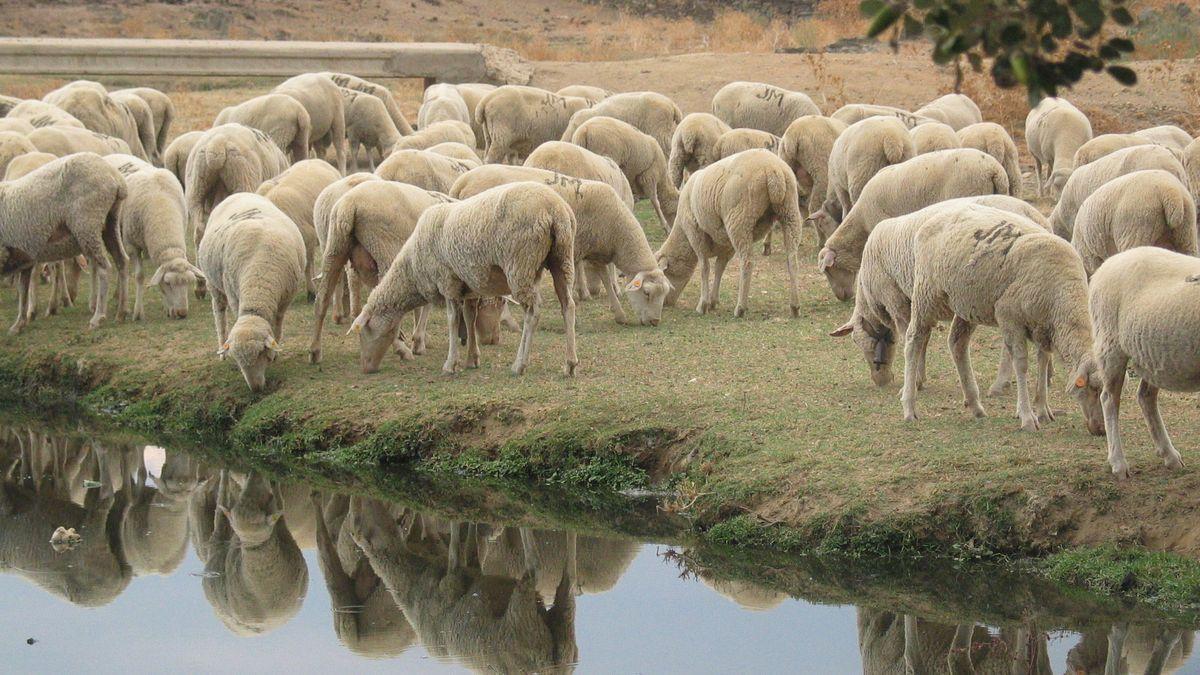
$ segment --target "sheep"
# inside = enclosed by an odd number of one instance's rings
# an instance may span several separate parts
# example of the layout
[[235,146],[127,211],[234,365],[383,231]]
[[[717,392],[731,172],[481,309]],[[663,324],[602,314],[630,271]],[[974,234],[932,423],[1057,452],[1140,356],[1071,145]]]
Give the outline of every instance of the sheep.
[[23,99],[4,95],[0,95],[0,117],[7,115],[12,109],[23,101]]
[[1082,145],[1076,152],[1074,159],[1076,169],[1115,152],[1129,147],[1155,145],[1151,140],[1131,134],[1102,134],[1094,137]]
[[1181,162],[1188,177],[1187,182],[1192,189],[1194,196],[1200,193],[1200,139],[1189,144],[1181,154]]
[[464,162],[478,164],[480,161],[478,154],[469,146],[459,142],[448,141],[431,146],[425,149],[428,152],[439,154]]
[[[914,254],[913,237],[932,215],[944,211],[959,211],[971,205],[978,204],[1013,213],[1028,219],[1048,230],[1048,222],[1036,208],[1024,201],[1007,195],[988,195],[945,200],[903,216],[886,219],[877,224],[868,237],[863,250],[861,268],[857,277],[854,308],[849,321],[829,334],[834,337],[851,336],[853,341],[860,349],[868,366],[872,381],[878,386],[885,386],[892,381],[892,365],[895,341],[906,334],[909,321],[913,279]],[[1011,375],[1011,360],[1005,356],[995,383],[989,393],[995,396],[1007,386]],[[918,387],[924,379],[924,373],[917,373]]]
[[723,159],[744,150],[759,148],[777,152],[780,138],[768,132],[747,128],[736,128],[722,134],[714,148],[714,161]]
[[27,120],[19,118],[0,118],[0,131],[17,133],[23,135],[27,135],[33,132],[36,128]]
[[[451,188],[449,195],[457,199],[466,199],[496,186],[519,181],[538,182],[553,187],[572,209],[576,220],[575,261],[577,271],[581,260],[596,265],[613,265],[630,280],[625,293],[641,325],[657,326],[661,320],[662,304],[671,287],[658,265],[636,217],[623,203],[619,194],[605,183],[571,177],[555,172],[536,168],[487,165],[472,170],[460,177]],[[604,287],[616,322],[623,325],[626,321],[612,275],[606,273]]]
[[571,140],[574,144],[600,155],[608,157],[617,163],[634,191],[634,195],[649,199],[661,224],[669,231],[674,220],[679,196],[677,190],[668,178],[666,157],[654,139],[626,122],[608,117],[594,117],[579,126]]
[[309,113],[301,102],[289,95],[274,93],[252,98],[239,104],[222,109],[214,121],[214,126],[236,123],[262,132],[271,139],[282,152],[288,155],[292,163],[307,159],[313,130]]
[[127,93],[140,97],[150,108],[156,134],[154,145],[154,151],[159,157],[167,149],[169,134],[176,112],[172,101],[168,95],[156,89],[145,87],[134,88],[114,91],[113,95]]
[[42,101],[56,106],[65,111],[83,123],[85,127],[95,132],[119,138],[127,143],[131,153],[140,158],[148,159],[148,155],[142,145],[136,122],[128,108],[114,101],[100,85],[93,83],[82,83],[78,82],[69,84],[44,96]]
[[809,115],[821,115],[821,111],[808,95],[761,83],[741,81],[734,81],[720,88],[712,99],[712,113],[732,128],[746,128],[764,131],[779,137],[796,118]]
[[469,125],[473,115],[461,94],[455,86],[450,84],[435,84],[426,88],[418,114],[418,129],[424,129],[435,122],[450,120],[460,121]]
[[835,141],[848,126],[836,119],[813,115],[801,117],[791,123],[781,138],[777,153],[791,168],[797,179],[801,210],[807,214],[817,211],[825,198],[828,187],[828,170],[830,154]]
[[644,91],[616,94],[603,100],[595,105],[575,113],[559,138],[564,141],[570,140],[578,128],[589,119],[601,116],[614,118],[625,122],[655,139],[665,157],[669,155],[671,139],[683,116],[677,105],[668,97],[655,92]]
[[181,135],[172,141],[167,147],[162,156],[163,167],[173,173],[183,185],[186,180],[186,165],[192,150],[204,135],[205,131],[192,131]]
[[81,128],[51,126],[37,129],[26,137],[37,151],[50,153],[60,157],[81,152],[90,152],[101,155],[114,154],[131,154],[131,149],[123,140]]
[[812,217],[818,231],[825,233],[832,230],[850,210],[867,182],[883,168],[903,162],[916,155],[911,135],[902,122],[892,117],[872,117],[850,125],[837,137],[831,148],[828,165],[828,184],[822,209]]
[[1133,132],[1133,136],[1145,139],[1162,146],[1177,151],[1183,151],[1193,140],[1192,136],[1186,131],[1177,126],[1171,125],[1162,125]]
[[371,171],[376,168],[375,154],[379,155],[380,161],[390,153],[394,145],[402,136],[389,115],[384,103],[376,97],[346,89],[342,89],[345,107],[346,130],[350,156],[356,173],[360,167],[359,161],[360,147],[365,154]]
[[932,204],[952,198],[991,194],[1004,195],[1009,193],[1008,179],[1003,167],[990,155],[974,149],[954,149],[920,155],[908,161],[883,169],[868,183],[859,200],[829,237],[818,255],[818,269],[825,275],[836,298],[844,302],[852,296],[863,247],[871,230],[883,219],[908,214]]
[[397,140],[392,147],[392,152],[408,149],[421,150],[446,142],[454,142],[461,143],[470,147],[475,147],[476,140],[469,124],[454,120],[447,120],[433,123],[428,127],[423,128],[411,135],[405,136]]
[[1188,181],[1184,167],[1170,150],[1156,145],[1130,147],[1113,153],[1092,162],[1074,171],[1062,189],[1060,198],[1050,216],[1053,232],[1068,241],[1072,239],[1075,219],[1078,211],[1084,200],[1104,184],[1117,177],[1140,170],[1157,169],[1168,171],[1187,185]]
[[1004,168],[1009,181],[1009,195],[1016,197],[1021,197],[1023,181],[1019,163],[1019,151],[1015,142],[1007,131],[1001,125],[991,122],[983,122],[970,125],[957,131],[961,148],[973,148],[987,153],[997,160]]
[[[279,356],[285,315],[302,283],[305,266],[305,246],[299,230],[286,214],[264,197],[250,193],[233,193],[213,209],[206,228],[208,235],[199,243],[198,260],[209,287],[220,359],[232,358],[252,392],[259,392],[265,387],[265,368]],[[236,318],[231,328],[227,326],[227,312],[231,307]]]
[[[134,282],[134,304],[132,318],[136,321],[144,320],[143,288],[157,287],[163,295],[167,317],[183,319],[188,315],[188,291],[203,277],[203,273],[187,259],[185,239],[186,205],[182,187],[170,171],[159,169],[131,155],[108,155],[104,160],[124,177],[128,186],[128,195],[118,210],[119,226],[124,247],[132,263]],[[143,260],[147,260],[156,267],[149,281],[145,281]],[[123,320],[125,307],[119,306],[118,318]]]
[[1142,170],[1117,177],[1103,185],[1085,199],[1076,216],[1071,242],[1083,261],[1086,272],[1091,276],[1104,260],[1120,252],[1141,246],[1155,246],[1194,256],[1198,255],[1196,205],[1186,186],[1177,176],[1162,170]]
[[[917,420],[916,397],[931,331],[940,319],[953,318],[948,340],[964,395],[964,405],[978,417],[985,416],[969,357],[969,339],[978,323],[998,327],[1017,376],[1017,409],[1023,431],[1035,431],[1052,419],[1047,390],[1052,352],[1058,354],[1070,371],[1070,391],[1079,401],[1089,432],[1095,435],[1104,433],[1099,401],[1099,378],[1092,348],[1092,325],[1087,309],[1087,279],[1081,260],[1069,244],[1033,222],[1012,213],[975,204],[959,210],[936,211],[915,234],[911,317],[905,337],[905,379],[901,400],[905,420]],[[1032,338],[1039,349],[1037,387],[1031,406],[1027,386],[1027,340]]]
[[155,124],[154,112],[143,98],[127,91],[116,91],[108,94],[111,99],[128,110],[134,121],[138,138],[149,161],[156,164],[161,161],[157,146],[158,133]]
[[413,133],[413,129],[401,110],[392,93],[384,86],[351,75],[340,73],[326,72],[321,74],[329,79],[342,88],[376,97],[383,103],[393,123],[402,135],[409,135]]
[[408,183],[429,190],[446,193],[459,176],[478,166],[479,162],[466,162],[451,158],[444,155],[423,150],[399,150],[389,155],[374,172],[385,180]]
[[1079,148],[1093,137],[1092,127],[1087,117],[1067,100],[1059,98],[1045,98],[1027,116],[1025,130],[1027,144],[1034,161],[1039,197],[1049,189],[1051,196],[1058,197],[1075,168],[1074,157]]
[[728,125],[715,116],[707,113],[688,113],[677,126],[672,138],[668,162],[668,169],[671,181],[677,188],[681,186],[685,178],[685,172],[691,173],[715,161],[713,149],[719,137],[730,129]]
[[[791,316],[799,315],[799,298],[797,284],[797,256],[802,219],[798,209],[798,194],[794,175],[784,162],[770,151],[758,149],[745,151],[714,163],[694,174],[685,184],[680,196],[676,229],[682,228],[700,265],[701,287],[697,313],[704,314],[717,308],[720,282],[731,253],[739,259],[740,275],[735,318],[744,316],[748,302],[752,265],[752,244],[766,235],[773,223],[777,221],[783,232],[787,259]],[[709,258],[717,258],[710,289]]]
[[25,100],[16,105],[5,116],[12,119],[24,119],[28,121],[36,128],[51,126],[60,126],[80,128],[86,128],[82,122],[69,113],[54,105],[36,100]]
[[198,140],[187,161],[184,183],[188,206],[189,224],[197,247],[202,243],[209,217],[214,208],[230,195],[243,192],[252,193],[264,182],[282,173],[288,166],[287,159],[275,143],[263,132],[238,124],[226,124],[210,129]]
[[295,76],[278,85],[271,93],[287,95],[300,102],[309,114],[310,124],[309,144],[319,159],[329,146],[333,146],[339,172],[345,173],[346,167],[345,149],[346,144],[345,113],[343,101],[339,86],[326,76],[320,74],[310,73]]
[[541,303],[537,283],[543,269],[549,269],[563,315],[566,349],[565,374],[573,376],[578,362],[575,341],[575,304],[570,291],[574,284],[574,254],[575,220],[569,206],[548,186],[528,183],[501,186],[459,203],[432,206],[423,213],[414,232],[355,320],[352,329],[359,332],[363,367],[366,372],[376,371],[383,354],[394,340],[401,316],[421,305],[443,300],[448,311],[449,351],[443,370],[452,374],[459,369],[458,316],[461,310],[467,325],[467,367],[478,367],[479,353],[474,328],[474,308],[463,299],[509,295],[525,308],[522,337],[511,371],[520,376],[527,367]]
[[[365,182],[383,180],[373,173],[356,173],[342,178],[328,186],[318,196],[313,208],[313,223],[318,242],[318,250],[324,252],[331,215],[336,202],[347,192],[354,187]],[[356,280],[348,278],[350,273],[348,269],[337,282],[338,286],[334,293],[333,316],[334,323],[340,325],[349,316],[354,316],[360,308]]]
[[560,89],[555,93],[560,96],[567,97],[576,97],[586,99],[591,107],[607,98],[613,96],[613,92],[600,87],[585,85],[569,85]]
[[948,125],[939,122],[920,124],[911,130],[911,134],[916,154],[924,154],[930,152],[962,147],[955,129]]
[[863,120],[873,117],[894,117],[900,120],[910,129],[924,123],[939,121],[935,119],[921,115],[917,115],[911,112],[896,107],[867,104],[846,104],[830,115],[831,118],[838,120],[848,125],[852,125]]
[[471,117],[470,123],[476,139],[476,147],[483,150],[484,133],[476,115],[476,111],[481,100],[489,93],[498,87],[494,85],[483,83],[460,83],[455,85],[466,104]]
[[475,110],[475,120],[482,129],[486,163],[519,163],[543,143],[561,139],[574,114],[588,107],[588,100],[576,97],[563,97],[538,88],[507,84],[487,94],[480,101]]
[[[322,356],[322,336],[327,310],[348,265],[353,269],[355,278],[371,289],[376,287],[412,233],[421,214],[430,206],[450,201],[445,195],[406,184],[379,180],[363,182],[347,191],[334,205],[329,215],[328,228],[323,236],[322,269],[317,295],[316,316],[310,348],[310,363],[320,363]],[[395,340],[396,350],[407,360],[425,352],[425,322],[428,310],[423,306],[418,309],[417,325],[411,350],[402,338]]]
[[915,115],[932,118],[951,127],[956,132],[966,127],[983,121],[979,107],[973,100],[962,94],[952,93],[940,97],[914,111]]
[[24,135],[15,132],[5,131],[0,131],[0,175],[4,174],[9,163],[18,156],[39,151],[37,147]]
[[1119,405],[1127,368],[1132,368],[1141,380],[1137,397],[1158,454],[1168,469],[1182,469],[1182,460],[1167,432],[1158,407],[1159,389],[1190,392],[1200,389],[1200,377],[1195,356],[1200,350],[1197,333],[1190,324],[1197,304],[1197,281],[1200,277],[1200,261],[1193,256],[1155,247],[1139,247],[1116,254],[1104,262],[1092,277],[1089,298],[1089,309],[1094,332],[1094,345],[1102,388],[1101,399],[1111,471],[1119,479],[1127,479],[1130,473],[1119,427]]
[[323,190],[340,178],[340,174],[330,165],[322,160],[305,160],[292,166],[277,176],[262,183],[255,192],[265,197],[287,215],[300,232],[305,245],[305,284],[310,300],[315,299],[314,264],[319,246],[313,219],[315,202]]
[[36,151],[14,157],[8,164],[2,180],[9,181],[22,177],[48,163],[58,158],[55,154]]
[[628,208],[632,210],[635,205],[632,189],[627,178],[615,161],[572,143],[556,141],[551,141],[540,146],[524,161],[524,166],[543,169],[586,180],[595,180],[609,184],[616,191]]
[[[127,196],[128,188],[120,174],[95,153],[79,153],[49,163],[21,178],[0,184],[0,274],[20,272],[18,283],[18,316],[9,333],[17,335],[27,324],[32,310],[28,294],[34,263],[58,261],[81,253],[87,258],[96,281],[93,292],[97,300],[88,328],[96,329],[106,317],[110,267],[114,265],[123,270],[127,257],[121,243],[116,215],[122,200]],[[54,238],[59,228],[66,228],[66,238]]]

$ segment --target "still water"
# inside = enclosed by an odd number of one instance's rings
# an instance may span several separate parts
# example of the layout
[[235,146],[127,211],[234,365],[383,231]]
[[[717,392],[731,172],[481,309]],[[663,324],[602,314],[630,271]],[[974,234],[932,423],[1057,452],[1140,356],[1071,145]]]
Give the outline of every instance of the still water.
[[[742,580],[699,562],[684,547],[483,523],[455,522],[383,501],[274,482],[259,474],[205,465],[185,453],[21,427],[0,427],[0,672],[333,672],[337,671],[687,673],[1200,673],[1200,656],[1193,656],[1194,632],[1096,609],[1004,584],[994,598],[972,597],[975,606],[1003,605],[1019,592],[1045,602],[1048,612],[998,624],[955,612],[962,599],[915,613],[889,607],[878,591],[855,598],[853,582],[816,602]],[[806,571],[775,568],[771,579],[793,578],[801,588],[814,578]],[[58,527],[74,529],[80,541],[50,540]]]

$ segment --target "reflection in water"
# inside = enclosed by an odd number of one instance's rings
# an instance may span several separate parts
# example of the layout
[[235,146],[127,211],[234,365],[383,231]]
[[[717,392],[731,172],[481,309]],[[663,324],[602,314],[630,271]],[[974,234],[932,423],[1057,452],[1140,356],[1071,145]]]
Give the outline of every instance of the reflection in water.
[[[184,454],[159,448],[97,442],[80,436],[47,434],[35,429],[0,428],[0,572],[20,576],[52,595],[83,607],[111,604],[139,576],[180,577],[190,542],[202,569],[193,572],[213,613],[233,636],[266,635],[297,619],[309,589],[309,568],[303,551],[312,550],[329,600],[332,631],[349,654],[376,659],[395,658],[419,648],[437,660],[484,672],[566,672],[589,660],[578,632],[582,598],[613,590],[643,547],[632,541],[496,524],[455,522],[379,500],[313,490],[301,484],[278,484],[259,473],[207,467]],[[1039,625],[1036,618],[994,627],[970,620],[942,624],[913,614],[862,605],[857,610],[857,655],[842,655],[866,674],[949,673],[1053,673],[1056,668],[1086,674],[1169,673],[1185,671],[1193,655],[1193,632],[1121,621],[1100,625],[1082,616],[1074,633],[1061,633],[1071,626]],[[772,614],[793,603],[788,594],[684,562],[684,576],[696,576],[709,588],[745,609]],[[57,527],[75,528],[83,540],[59,554],[48,542]],[[776,663],[777,670],[807,671],[803,663]],[[645,654],[650,664],[670,654]],[[678,563],[685,556],[673,550],[667,557]],[[637,614],[640,608],[633,603],[621,611]]]

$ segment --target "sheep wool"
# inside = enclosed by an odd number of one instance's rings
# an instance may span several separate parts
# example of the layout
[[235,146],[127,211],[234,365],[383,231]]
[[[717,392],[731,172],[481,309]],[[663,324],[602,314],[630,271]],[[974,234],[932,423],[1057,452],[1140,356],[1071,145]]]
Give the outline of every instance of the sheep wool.
[[677,105],[668,97],[657,92],[643,91],[615,94],[584,110],[575,113],[560,138],[565,141],[570,140],[578,128],[589,119],[602,116],[614,118],[625,122],[655,139],[664,155],[669,156],[671,139],[677,126],[681,122],[683,115]]
[[539,146],[524,162],[524,166],[548,170],[577,178],[605,182],[615,189],[629,209],[633,209],[635,205],[632,188],[620,166],[613,160],[572,143],[557,141],[550,141]]
[[666,158],[655,139],[627,123],[617,119],[602,116],[592,118],[579,126],[571,140],[576,145],[613,160],[621,169],[633,190],[634,196],[649,199],[662,226],[669,231],[674,220],[679,196],[677,190],[668,178]]
[[726,84],[714,96],[712,102],[712,113],[733,129],[744,128],[761,130],[777,137],[782,135],[793,121],[806,115],[820,115],[821,111],[808,95],[763,83],[739,81]]
[[729,129],[728,125],[715,116],[708,113],[688,113],[678,125],[672,137],[668,163],[668,171],[672,182],[677,188],[681,186],[685,178],[685,173],[691,173],[706,166],[716,160],[713,150],[719,137]]

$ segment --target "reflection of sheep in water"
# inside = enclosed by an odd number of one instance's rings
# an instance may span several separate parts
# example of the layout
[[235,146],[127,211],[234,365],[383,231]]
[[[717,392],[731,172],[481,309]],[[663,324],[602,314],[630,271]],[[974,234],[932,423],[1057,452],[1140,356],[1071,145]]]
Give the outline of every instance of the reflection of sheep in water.
[[299,611],[307,589],[308,579],[306,563],[283,518],[283,504],[275,488],[259,474],[251,473],[239,488],[226,471],[222,471],[218,481],[212,534],[207,546],[203,585],[206,597],[217,615],[230,630],[239,635],[254,635],[268,632],[286,623]]
[[634,541],[575,535],[566,532],[512,527],[503,527],[479,539],[479,558],[482,571],[486,574],[518,578],[528,570],[533,569],[536,588],[544,601],[552,601],[559,582],[571,557],[570,544],[575,541],[577,553],[576,587],[584,594],[597,594],[611,590],[632,562],[640,546]]
[[864,675],[886,675],[966,673],[1005,675],[1018,672],[1034,675],[1051,675],[1046,634],[1032,626],[1001,629],[997,642],[987,628],[969,623],[954,625],[935,624],[912,616],[883,610],[860,608],[857,614],[859,643]]
[[1183,668],[1192,655],[1194,642],[1194,632],[1146,625],[1130,626],[1123,622],[1112,626],[1109,631],[1097,630],[1084,632],[1079,643],[1067,653],[1068,672],[1089,675],[1098,674],[1129,675],[1148,673],[1175,673]]
[[707,586],[744,609],[755,611],[768,611],[776,608],[788,598],[787,594],[777,591],[744,580],[716,578],[702,571],[698,575]]
[[138,462],[136,471],[127,469],[124,473],[125,492],[129,495],[121,523],[120,540],[123,554],[136,575],[153,574],[168,575],[178,568],[186,553],[188,530],[188,499],[197,486],[194,470],[188,457],[181,453],[169,453],[155,487],[147,485],[147,472],[139,454],[134,457]]

